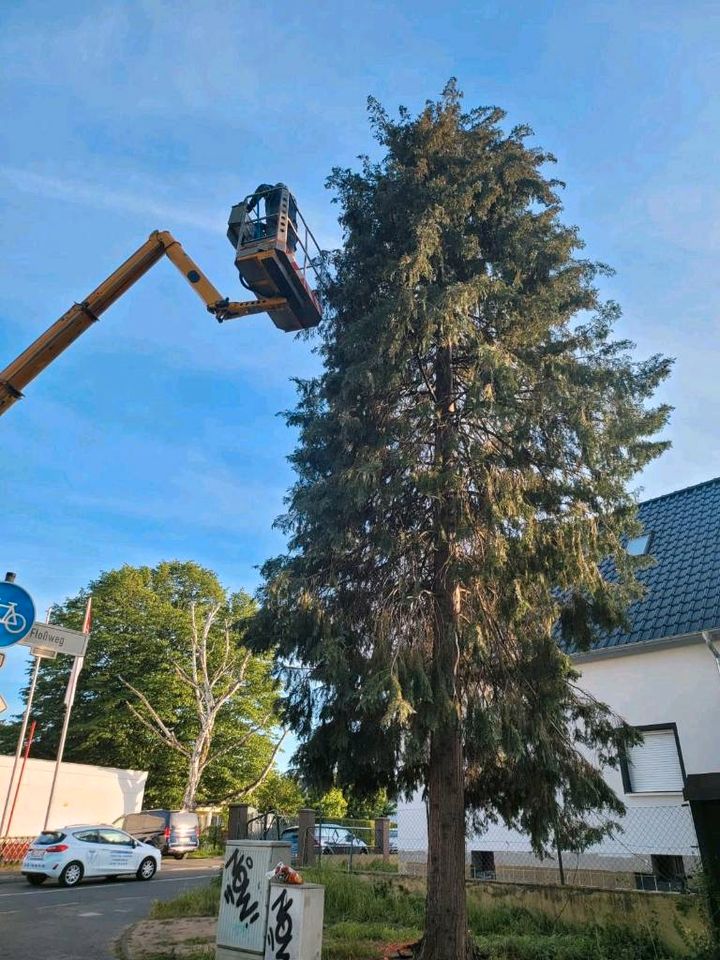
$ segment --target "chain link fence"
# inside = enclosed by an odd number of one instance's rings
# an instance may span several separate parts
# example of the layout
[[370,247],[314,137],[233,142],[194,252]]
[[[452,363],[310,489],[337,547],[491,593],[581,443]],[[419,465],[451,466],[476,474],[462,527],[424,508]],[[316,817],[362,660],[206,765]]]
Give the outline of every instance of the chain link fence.
[[[581,853],[562,849],[559,854],[541,860],[534,855],[527,837],[500,824],[493,824],[483,833],[468,833],[466,845],[467,874],[472,879],[500,882],[565,884],[616,890],[633,889],[654,892],[683,892],[700,867],[698,844],[688,804],[630,807],[619,830]],[[401,872],[418,875],[426,874],[427,852],[427,818],[425,804],[413,803],[401,807],[398,818],[399,867]]]
[[[377,859],[381,858],[390,864],[386,869],[397,869],[396,823],[385,818],[381,820],[326,817],[316,812],[310,824],[298,814],[290,816],[272,812],[251,812],[247,825],[247,839],[287,841],[291,847],[292,863],[299,863],[303,857],[303,851],[313,850],[312,859],[320,866],[328,862],[347,864],[348,869],[362,869],[364,864],[371,869],[377,869]],[[387,828],[380,825],[387,821]]]

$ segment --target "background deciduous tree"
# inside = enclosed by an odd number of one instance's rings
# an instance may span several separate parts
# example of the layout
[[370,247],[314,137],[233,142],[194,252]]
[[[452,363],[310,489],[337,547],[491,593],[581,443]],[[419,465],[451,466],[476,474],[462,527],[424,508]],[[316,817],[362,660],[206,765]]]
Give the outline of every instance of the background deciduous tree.
[[[192,608],[201,627],[210,611],[217,610],[209,636],[208,662],[211,673],[225,654],[225,622],[229,629],[231,672],[245,663],[243,682],[217,714],[209,756],[197,793],[198,801],[219,802],[243,798],[272,760],[279,734],[277,713],[278,685],[271,675],[271,661],[266,656],[247,657],[243,642],[248,620],[256,609],[247,593],[228,596],[214,573],[190,562],[164,562],[153,568],[127,566],[104,573],[53,613],[53,620],[79,629],[88,595],[93,595],[93,631],[80,681],[64,756],[69,761],[149,770],[145,805],[182,806],[188,784],[189,756],[170,748],[134,715],[127,703],[142,711],[143,705],[126,683],[143,695],[181,743],[192,747],[200,730],[197,697],[181,671],[192,674],[191,655],[193,640]],[[54,758],[63,714],[63,698],[71,660],[60,657],[42,664],[33,715],[38,724],[33,756]],[[7,724],[0,736],[0,750],[14,751],[15,724]]]
[[298,810],[307,805],[307,798],[301,786],[296,778],[286,773],[271,771],[265,780],[252,793],[249,799],[253,806],[263,813],[274,812],[289,817],[293,817],[297,815]]
[[560,222],[559,183],[543,173],[552,156],[531,144],[527,127],[504,131],[500,109],[465,110],[453,83],[416,117],[402,109],[397,121],[371,100],[370,118],[384,156],[357,171],[336,169],[329,181],[340,203],[344,241],[328,296],[330,315],[321,330],[322,375],[299,383],[299,403],[287,420],[301,435],[292,460],[298,476],[279,526],[289,535],[289,553],[268,563],[255,643],[261,648],[274,644],[287,659],[288,716],[302,739],[298,760],[305,779],[320,789],[336,783],[360,794],[426,788],[429,805],[428,911],[421,954],[429,960],[458,960],[469,952],[464,885],[466,814],[479,825],[495,816],[529,833],[536,851],[550,850],[555,829],[578,840],[592,810],[608,819],[623,808],[590,760],[613,762],[632,733],[576,686],[577,676],[557,640],[587,645],[595,631],[619,624],[638,587],[623,541],[638,529],[629,480],[664,448],[654,437],[669,412],[648,402],[670,367],[661,356],[635,362],[631,344],[611,339],[619,307],[601,301],[596,282],[607,269],[582,257],[579,231]]
[[351,793],[348,799],[348,814],[351,818],[364,819],[375,819],[393,814],[396,809],[396,803],[390,799],[386,789],[382,788],[373,794],[356,797]]
[[326,819],[341,819],[347,817],[348,807],[348,801],[342,791],[339,787],[331,787],[323,792],[316,792],[309,795],[309,803],[316,811],[320,816]]

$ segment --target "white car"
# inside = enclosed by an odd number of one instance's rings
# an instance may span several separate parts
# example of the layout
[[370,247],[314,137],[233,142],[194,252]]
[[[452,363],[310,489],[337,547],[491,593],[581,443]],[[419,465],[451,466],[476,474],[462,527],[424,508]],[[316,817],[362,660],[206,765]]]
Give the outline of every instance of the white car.
[[85,877],[113,877],[123,874],[133,874],[140,880],[150,880],[161,867],[161,853],[157,848],[135,839],[125,832],[107,825],[74,825],[57,830],[44,832],[31,843],[22,864],[21,871],[31,885],[39,886],[49,878],[56,878],[61,886],[74,887]]

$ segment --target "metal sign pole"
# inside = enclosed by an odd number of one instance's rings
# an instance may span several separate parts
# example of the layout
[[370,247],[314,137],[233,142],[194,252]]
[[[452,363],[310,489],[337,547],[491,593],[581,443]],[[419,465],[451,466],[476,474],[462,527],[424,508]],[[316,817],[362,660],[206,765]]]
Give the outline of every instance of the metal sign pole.
[[18,741],[3,811],[0,821],[0,837],[4,836],[4,825],[11,798],[15,775],[22,751],[33,701],[38,675],[41,663],[41,657],[36,655],[32,676],[31,683]]
[[[63,724],[48,802],[43,830],[47,830],[51,814],[55,791],[64,753],[69,723],[76,692],[79,674],[85,657],[75,657],[72,667],[64,699],[65,707],[65,712]],[[83,633],[90,634],[92,598],[90,598],[87,606],[83,628]]]
[[[43,829],[43,831],[47,831],[52,808],[53,801],[58,777],[62,761],[69,724],[76,683],[76,667],[79,659],[76,659],[73,664],[66,692],[66,704],[63,725],[56,760]],[[72,694],[72,700],[68,699]]]

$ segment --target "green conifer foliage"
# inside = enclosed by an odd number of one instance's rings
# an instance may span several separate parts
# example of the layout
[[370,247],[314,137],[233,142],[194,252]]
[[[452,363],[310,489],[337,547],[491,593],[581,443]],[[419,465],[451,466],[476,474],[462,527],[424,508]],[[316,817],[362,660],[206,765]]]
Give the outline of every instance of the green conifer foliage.
[[[622,624],[628,601],[638,595],[634,560],[623,551],[623,538],[637,531],[635,504],[627,484],[666,445],[655,438],[669,413],[650,399],[670,368],[663,357],[636,362],[630,343],[611,339],[620,308],[600,299],[595,282],[608,268],[582,258],[578,231],[561,223],[560,183],[545,176],[551,156],[529,143],[529,128],[502,129],[503,112],[485,107],[464,112],[454,82],[431,103],[416,117],[403,110],[394,120],[372,99],[369,118],[385,155],[355,171],[336,168],[329,180],[340,204],[344,243],[337,256],[320,350],[325,368],[319,377],[299,383],[299,403],[287,420],[300,434],[292,461],[298,476],[279,526],[289,535],[289,553],[267,563],[256,643],[277,646],[287,665],[288,715],[303,742],[297,757],[307,781],[321,788],[337,782],[357,795],[426,789],[429,806],[428,902],[423,955],[434,960],[455,960],[468,952],[464,893],[465,817],[480,824],[496,817],[529,832],[536,850],[549,851],[557,835],[577,849],[602,833],[602,822],[623,809],[587,756],[612,763],[633,734],[604,706],[582,692],[562,640],[586,647],[597,631]],[[613,575],[601,574],[601,559],[610,557]]]

